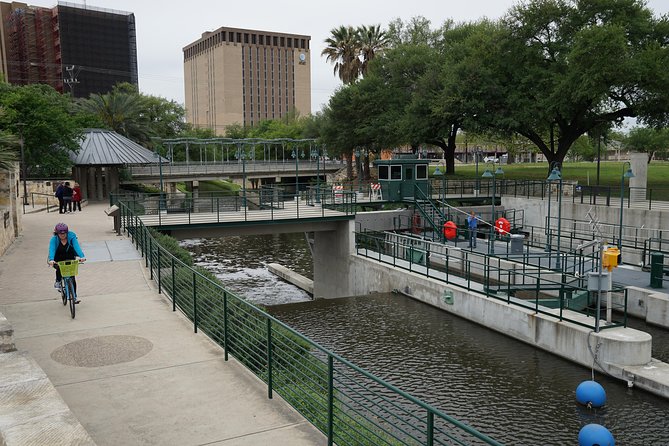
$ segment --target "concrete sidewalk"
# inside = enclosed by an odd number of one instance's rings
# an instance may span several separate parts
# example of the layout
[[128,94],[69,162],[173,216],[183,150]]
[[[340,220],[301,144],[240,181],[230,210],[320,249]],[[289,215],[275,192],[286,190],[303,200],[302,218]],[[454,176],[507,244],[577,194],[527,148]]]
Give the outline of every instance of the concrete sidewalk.
[[[26,351],[42,368],[63,399],[97,445],[319,445],[327,442],[324,436],[278,396],[267,400],[267,386],[233,359],[225,363],[222,349],[203,335],[193,333],[192,325],[179,314],[171,312],[171,304],[157,292],[141,261],[125,238],[116,236],[112,229],[112,219],[104,215],[105,204],[93,204],[84,208],[84,212],[64,215],[45,213],[24,215],[24,232],[0,259],[0,310],[13,326],[15,343],[19,351]],[[90,261],[80,267],[78,282],[82,303],[78,305],[76,319],[72,320],[53,287],[54,272],[46,266],[48,242],[55,224],[64,220],[77,234]]]

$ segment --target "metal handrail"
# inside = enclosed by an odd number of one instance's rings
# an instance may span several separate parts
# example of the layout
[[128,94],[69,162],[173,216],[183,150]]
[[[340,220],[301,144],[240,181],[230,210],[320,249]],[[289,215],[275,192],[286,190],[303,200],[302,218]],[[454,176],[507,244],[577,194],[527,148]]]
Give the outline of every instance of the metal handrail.
[[[458,248],[413,237],[390,233],[378,233],[356,232],[356,250],[357,254],[447,283],[470,291],[474,291],[519,307],[527,308],[556,319],[595,329],[595,320],[590,325],[564,315],[565,309],[590,315],[590,311],[570,308],[568,295],[587,295],[586,278],[569,275],[564,271],[555,271],[526,263],[521,263],[509,256],[504,261],[516,261],[521,268],[509,269],[501,266],[499,257],[477,252],[458,250],[458,255],[451,254],[450,250]],[[626,326],[627,314],[627,290],[619,286],[615,286],[613,292],[625,293],[624,304],[616,309],[622,313],[624,319],[600,327],[600,329]],[[544,305],[546,298],[540,298],[541,294],[550,295],[557,294],[558,314],[549,311]],[[523,300],[513,297],[513,293],[519,290],[536,293],[533,300]],[[499,292],[506,292],[506,296],[500,296]],[[440,258],[439,263],[432,261]],[[462,260],[456,260],[460,255]]]
[[267,384],[269,399],[275,391],[328,437],[328,445],[422,445],[478,444],[501,445],[494,440],[432,406],[388,383],[322,346],[226,289],[219,283],[181,261],[161,246],[126,202],[119,202],[121,225],[144,256],[152,280],[157,281],[159,293],[166,293],[172,302],[173,311],[180,310],[193,322],[194,331],[202,330],[224,349],[226,361],[231,354]]

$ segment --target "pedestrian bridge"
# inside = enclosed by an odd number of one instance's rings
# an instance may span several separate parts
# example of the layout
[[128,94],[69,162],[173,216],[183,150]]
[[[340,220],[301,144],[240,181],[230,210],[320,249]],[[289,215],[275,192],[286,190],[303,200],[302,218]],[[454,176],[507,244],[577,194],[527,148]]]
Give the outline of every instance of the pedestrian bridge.
[[357,202],[357,194],[349,191],[336,191],[313,188],[301,192],[299,196],[290,195],[284,196],[275,188],[265,188],[258,190],[247,190],[243,196],[231,196],[189,197],[182,194],[162,194],[120,197],[127,207],[122,208],[121,219],[131,218],[123,210],[134,210],[133,217],[141,221],[144,226],[151,227],[167,232],[177,238],[231,234],[259,234],[271,232],[306,232],[332,230],[327,223],[354,220]]
[[129,166],[127,170],[131,177],[121,183],[152,182],[157,182],[162,178],[167,181],[172,182],[199,180],[219,180],[223,178],[234,179],[277,178],[322,177],[326,175],[335,173],[344,168],[346,164],[336,161],[310,161],[292,162],[288,160],[266,161],[253,161],[238,160],[234,161],[191,163],[167,163],[138,166]]

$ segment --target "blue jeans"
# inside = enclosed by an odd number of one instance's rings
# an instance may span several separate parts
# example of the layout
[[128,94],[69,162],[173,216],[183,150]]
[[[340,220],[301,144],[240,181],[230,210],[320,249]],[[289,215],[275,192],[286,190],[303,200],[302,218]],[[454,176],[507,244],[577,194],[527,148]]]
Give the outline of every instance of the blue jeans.
[[477,239],[476,234],[477,236],[477,228],[469,228],[469,247],[472,248],[476,248]]

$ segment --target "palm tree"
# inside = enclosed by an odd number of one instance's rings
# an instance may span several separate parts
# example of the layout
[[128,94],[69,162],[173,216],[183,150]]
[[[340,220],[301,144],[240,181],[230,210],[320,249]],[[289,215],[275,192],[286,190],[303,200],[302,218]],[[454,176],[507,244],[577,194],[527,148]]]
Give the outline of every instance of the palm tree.
[[80,102],[80,106],[83,110],[92,114],[97,117],[106,128],[114,131],[132,140],[141,144],[146,144],[150,142],[150,131],[144,105],[141,96],[138,94],[112,90],[114,91],[104,94],[93,94],[87,99]]
[[386,32],[382,31],[380,25],[373,25],[369,26],[362,25],[358,30],[358,44],[360,53],[362,57],[360,72],[364,77],[367,73],[369,62],[379,53],[388,47],[389,43],[389,37]]
[[331,29],[331,36],[325,40],[326,47],[320,54],[326,56],[326,60],[334,65],[334,74],[338,76],[344,84],[351,84],[357,79],[360,73],[362,63],[359,57],[360,49],[359,44],[358,33],[352,26],[342,26]]

